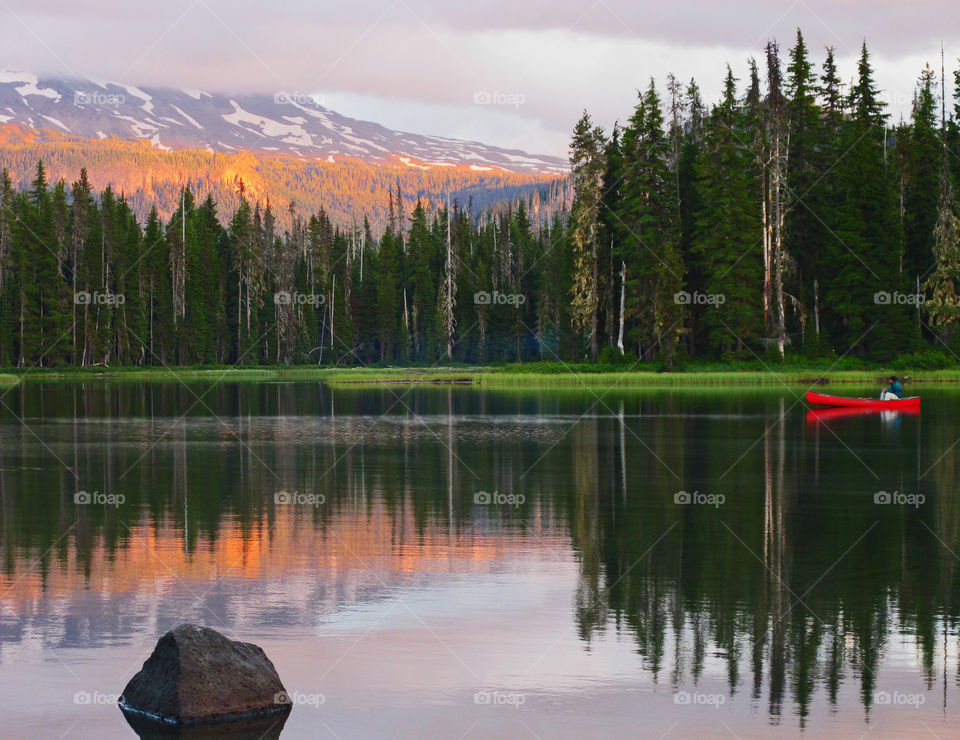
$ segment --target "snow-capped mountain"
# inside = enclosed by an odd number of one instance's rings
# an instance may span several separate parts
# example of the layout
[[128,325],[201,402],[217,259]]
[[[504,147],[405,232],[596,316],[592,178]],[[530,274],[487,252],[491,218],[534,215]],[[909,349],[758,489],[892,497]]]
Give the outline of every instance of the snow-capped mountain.
[[291,155],[313,160],[358,159],[368,163],[391,162],[423,169],[455,165],[480,170],[499,169],[511,172],[552,174],[564,172],[568,164],[559,157],[532,155],[473,142],[393,131],[377,124],[348,118],[322,106],[315,98],[297,93],[230,95],[164,88],[140,87],[108,81],[40,79],[29,73],[0,70],[0,124],[17,124],[39,130],[50,130],[85,138],[143,139],[160,149],[203,149],[220,152],[256,151]]

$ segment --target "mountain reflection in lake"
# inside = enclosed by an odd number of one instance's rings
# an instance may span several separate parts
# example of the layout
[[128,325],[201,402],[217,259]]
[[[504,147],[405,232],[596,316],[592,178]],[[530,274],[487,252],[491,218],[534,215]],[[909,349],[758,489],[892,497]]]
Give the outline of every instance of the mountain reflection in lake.
[[113,702],[161,634],[179,621],[196,621],[265,647],[295,700],[282,737],[580,736],[733,734],[957,734],[960,507],[955,482],[960,393],[925,391],[923,414],[888,420],[879,415],[811,419],[789,390],[741,393],[499,392],[446,388],[331,391],[314,383],[28,383],[6,392],[0,411],[0,691],[10,736],[134,737]]

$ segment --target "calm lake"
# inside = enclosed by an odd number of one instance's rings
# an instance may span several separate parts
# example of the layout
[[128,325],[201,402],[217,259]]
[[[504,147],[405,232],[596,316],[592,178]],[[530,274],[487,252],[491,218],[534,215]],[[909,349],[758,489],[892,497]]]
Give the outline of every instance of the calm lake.
[[[582,737],[955,736],[960,732],[960,497],[955,476],[960,458],[960,391],[924,386],[922,415],[809,415],[799,387],[751,391],[482,391],[468,386],[333,390],[317,383],[29,382],[0,391],[0,683],[3,737],[136,738],[114,702],[163,632],[187,620],[264,647],[295,702],[282,738],[578,738]],[[835,386],[834,393],[871,395],[880,388]]]

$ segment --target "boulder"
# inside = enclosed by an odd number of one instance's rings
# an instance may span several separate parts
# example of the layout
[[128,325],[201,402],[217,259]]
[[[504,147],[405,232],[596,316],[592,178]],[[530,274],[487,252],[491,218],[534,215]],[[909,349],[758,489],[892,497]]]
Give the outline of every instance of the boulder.
[[283,685],[274,666],[261,648],[253,644],[231,640],[213,629],[190,624],[182,624],[163,635],[141,669],[127,684],[120,701],[123,712],[168,725],[182,726],[256,719],[289,712],[291,707]]

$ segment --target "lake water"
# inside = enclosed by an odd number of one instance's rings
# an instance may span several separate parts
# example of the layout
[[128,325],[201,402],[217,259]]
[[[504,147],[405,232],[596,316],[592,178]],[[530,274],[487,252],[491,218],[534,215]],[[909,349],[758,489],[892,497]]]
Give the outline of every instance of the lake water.
[[[955,475],[960,456],[960,393],[923,387],[923,415],[808,416],[800,388],[719,392],[539,392],[447,387],[332,390],[316,383],[30,382],[0,391],[0,737],[136,738],[113,702],[162,634],[181,621],[200,623],[264,647],[295,701],[282,738],[485,738],[860,736],[958,736],[960,690],[960,502]],[[842,387],[848,396],[877,390]]]

